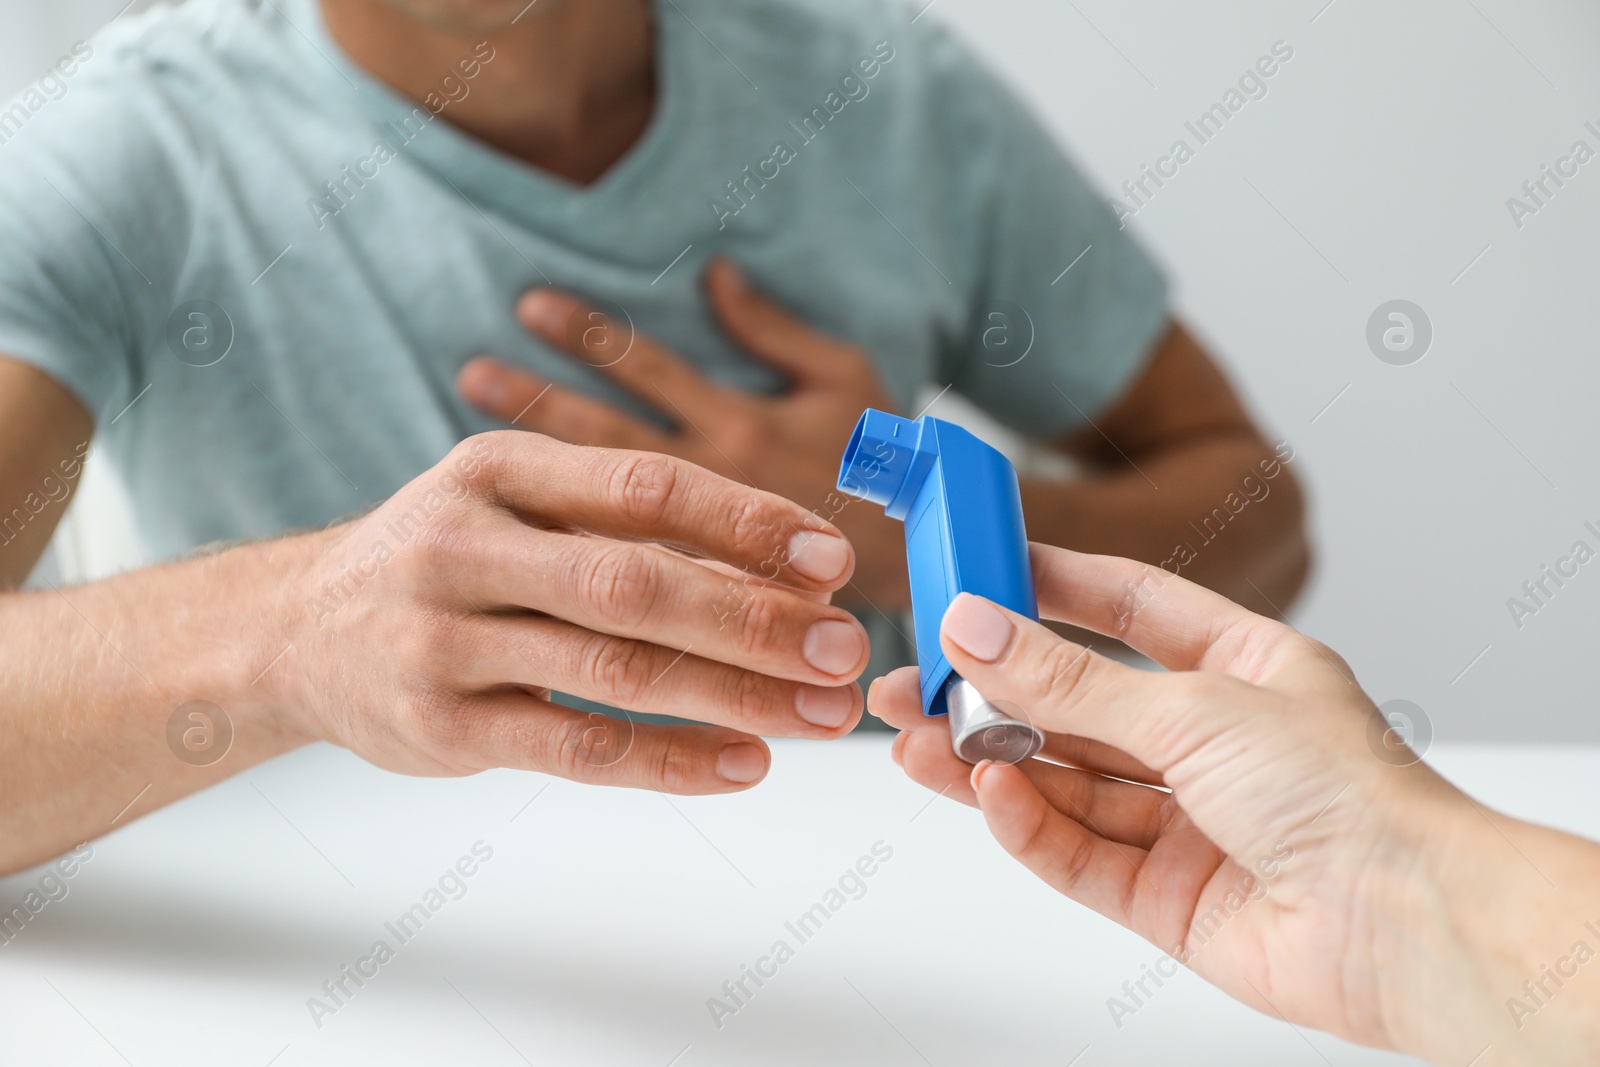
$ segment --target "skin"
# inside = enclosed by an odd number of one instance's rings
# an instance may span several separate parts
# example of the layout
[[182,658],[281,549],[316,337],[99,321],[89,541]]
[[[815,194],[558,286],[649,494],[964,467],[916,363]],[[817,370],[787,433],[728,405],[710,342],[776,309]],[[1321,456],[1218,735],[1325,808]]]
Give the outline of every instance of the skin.
[[[75,398],[52,378],[29,366],[0,358],[0,458],[0,502],[8,502],[0,515],[0,593],[20,586],[44,551],[77,486],[82,468],[73,463],[93,437],[93,422]],[[59,479],[67,488],[68,497],[54,502],[46,479]],[[27,521],[19,523],[12,509],[21,504]]]
[[[736,453],[801,505],[695,466],[681,436],[655,454],[568,445],[536,433],[511,432],[472,439],[366,517],[319,532],[237,547],[71,589],[0,593],[0,690],[0,873],[21,869],[259,762],[317,739],[343,745],[383,767],[414,774],[468,774],[494,765],[542,770],[583,781],[699,794],[744,789],[765,774],[770,756],[760,736],[840,737],[858,721],[864,702],[853,683],[868,659],[864,631],[827,597],[851,586],[857,556],[840,529],[810,513],[837,448],[788,448],[812,415],[839,425],[882,396],[864,354],[816,334],[726,275],[714,299],[753,354],[794,370],[825,360],[827,377],[719,425]],[[580,185],[600,176],[635,142],[653,114],[655,86],[648,7],[640,0],[520,3],[478,0],[324,0],[327,28],[356,62],[419,103],[486,36],[498,54],[447,118],[492,145]],[[31,571],[65,507],[55,480],[73,483],[94,428],[89,413],[59,384],[0,353],[0,520],[24,506],[26,519],[0,543],[0,589],[15,589]],[[1162,499],[1214,506],[1237,472],[1214,469],[1262,452],[1261,440],[1235,406],[1208,402],[1202,435],[1141,385],[1128,403],[1144,430],[1122,430],[1115,415],[1100,425],[1161,471]],[[1273,561],[1285,577],[1257,576],[1283,597],[1305,571],[1298,498],[1290,480],[1204,562],[1224,575],[1231,552]],[[208,701],[233,730],[225,755],[202,767],[184,759],[185,706]],[[677,713],[702,725],[629,728],[550,703],[552,688],[640,711]],[[1081,496],[1029,492],[1031,508],[1092,511],[1132,482],[1111,467]],[[1187,374],[1157,373],[1154,394],[1207,379],[1185,335],[1175,334],[1151,365],[1186,364]],[[858,507],[846,512],[877,576],[892,538]],[[696,404],[695,384],[662,352],[656,366],[678,402]],[[1121,514],[1131,530],[1162,513],[1129,505]],[[1159,534],[1144,546],[1122,539],[1124,551],[1166,548]],[[392,532],[420,511],[424,518],[402,538]],[[904,595],[901,588],[870,591],[893,603]],[[894,586],[899,552],[883,567]],[[804,455],[768,464],[774,451]]]
[[[816,330],[755,290],[732,261],[713,262],[704,280],[708,303],[728,336],[745,352],[788,376],[791,387],[779,397],[752,396],[711,383],[686,361],[647,336],[637,334],[625,358],[614,360],[588,349],[616,331],[596,309],[565,293],[539,288],[520,301],[516,312],[523,325],[557,350],[583,362],[638,396],[676,426],[672,433],[488,356],[467,363],[457,379],[462,396],[489,414],[562,440],[611,447],[639,448],[673,454],[818,509],[835,520],[853,541],[864,563],[840,602],[890,612],[910,607],[902,525],[871,506],[836,506],[837,463],[856,421],[865,407],[893,408],[866,352]],[[1260,465],[1275,455],[1214,363],[1183,327],[1174,325],[1130,390],[1090,427],[1050,446],[1086,465],[1090,474],[1074,482],[1025,478],[1020,488],[1031,534],[1048,543],[1163,562],[1180,542],[1201,546],[1182,572],[1264,612],[1289,604],[1306,580],[1310,558],[1303,520],[1303,495],[1293,472],[1280,464],[1271,483],[1260,480]],[[1203,521],[1251,476],[1270,492],[1244,508],[1211,543],[1203,543],[1190,521]]]
[[[708,277],[708,298],[736,341],[792,374],[795,388],[776,401],[722,396],[658,346],[616,376],[638,388],[641,362],[673,409],[732,412],[704,440],[685,430],[653,445],[678,457],[577,447],[525,432],[475,437],[368,516],[322,532],[240,547],[68,590],[1,594],[0,874],[20,869],[245,768],[314,740],[333,741],[397,772],[449,776],[501,765],[681,793],[738,791],[764,775],[770,754],[757,734],[835,738],[858,720],[865,635],[827,600],[856,567],[849,543],[800,507],[691,465],[684,454],[753,470],[806,503],[832,487],[816,454],[789,447],[809,421],[830,437],[883,394],[865,354],[810,330],[749,290],[725,264]],[[1055,888],[1136,931],[1258,1010],[1445,1064],[1582,1064],[1600,1044],[1600,979],[1582,970],[1519,1021],[1505,1007],[1572,949],[1600,880],[1600,848],[1478,807],[1426,767],[1373,758],[1373,707],[1332,652],[1198,587],[1141,564],[1038,547],[1035,570],[1046,615],[1130,643],[1174,673],[1133,672],[996,607],[963,596],[947,617],[941,643],[959,673],[1049,731],[1045,757],[1021,767],[959,764],[943,724],[922,719],[912,670],[877,684],[872,708],[904,729],[895,756],[917,781],[979,807],[999,843]],[[638,0],[504,2],[325,0],[329,28],[359,63],[418,100],[483,33],[507,56],[449,118],[487,142],[580,185],[595,180],[639,137],[655,106],[647,15]],[[1049,539],[1160,559],[1188,519],[1207,513],[1268,450],[1210,359],[1176,326],[1131,392],[1098,426],[1056,446],[1097,473],[1080,486],[1025,486],[1033,525]],[[23,502],[30,517],[0,545],[0,587],[13,588],[30,570],[59,519],[93,428],[85,410],[54,381],[0,356],[0,500]],[[1285,602],[1306,572],[1298,490],[1289,475],[1189,572],[1224,591]],[[219,761],[196,767],[168,746],[172,711],[193,700],[214,701],[234,730]],[[884,602],[904,603],[895,540],[856,508],[846,518]],[[550,704],[552,687],[642,710],[696,715],[699,726],[630,726]],[[638,430],[551,390],[536,419],[566,420],[564,437],[636,436]],[[497,412],[540,383],[482,363],[463,372],[462,391]],[[424,520],[374,569],[373,548],[420,510]],[[560,294],[534,294],[518,311],[537,330]]]
[[[448,120],[513,157],[582,185],[597,179],[633,145],[653,115],[656,89],[650,7],[641,0],[587,0],[583,4],[478,0],[322,0],[329,31],[354,60],[400,92],[419,100],[437,87],[437,76],[487,38],[500,58],[484,67],[473,92],[445,113]],[[597,404],[489,357],[464,366],[458,385],[463,397],[494,417],[575,443],[664,451],[819,509],[835,492],[836,461],[865,406],[891,407],[866,353],[809,328],[743,282],[735,264],[715,263],[704,278],[707,301],[729,335],[748,354],[789,374],[794,388],[778,400],[748,397],[715,387],[676,354],[641,336],[625,360],[603,369],[678,426],[671,435]],[[1021,489],[1032,535],[1047,543],[1162,562],[1178,544],[1198,542],[1191,522],[1203,522],[1274,451],[1208,353],[1181,324],[1174,324],[1126,395],[1093,424],[1063,440],[1039,442],[1081,462],[1090,476],[1070,483],[1028,478]],[[1183,573],[1258,611],[1277,613],[1294,601],[1310,570],[1303,492],[1293,470],[1274,478],[1270,495],[1244,509]],[[836,516],[865,563],[839,601],[891,613],[910,607],[901,527],[870,508],[850,506]],[[518,319],[555,348],[595,366],[611,362],[582,351],[592,311],[571,294],[541,288],[518,303]]]
[[[1257,1010],[1369,1045],[1409,1052],[1441,1065],[1587,1065],[1600,1045],[1600,974],[1572,961],[1575,941],[1594,947],[1594,887],[1600,884],[1600,845],[1490,811],[1470,799],[1395,742],[1343,661],[1321,644],[1156,567],[1034,545],[1033,564],[1042,615],[1124,641],[1169,669],[1164,675],[1123,666],[987,601],[962,593],[944,617],[940,643],[955,670],[1013,715],[1026,715],[1048,735],[1041,757],[1016,766],[985,763],[969,768],[952,754],[947,722],[922,716],[915,667],[879,679],[869,695],[870,710],[902,729],[893,754],[913,780],[980,809],[997,842],[1053,888],[1141,935],[1196,973]],[[1558,985],[1547,978],[1553,966],[1568,974]]]
[[322,0],[322,14],[329,33],[356,64],[403,95],[420,102],[439,87],[440,80],[486,39],[495,49],[495,61],[483,66],[469,95],[450,106],[446,120],[505,153],[582,186],[602,175],[640,138],[654,113],[656,85],[650,6],[643,0],[585,0],[578,2],[510,0]]
[[[771,757],[761,735],[836,739],[856,724],[864,701],[853,681],[867,664],[867,636],[849,614],[825,602],[854,568],[854,553],[838,532],[788,501],[719,478],[672,457],[574,447],[515,430],[473,437],[371,514],[329,530],[241,547],[74,588],[0,595],[0,674],[8,697],[0,721],[0,873],[19,870],[266,759],[319,739],[340,745],[387,769],[420,776],[465,775],[495,766],[537,770],[585,782],[694,794],[738,791],[764,777]],[[193,701],[209,701],[232,726],[233,743],[209,766],[191,766],[167,732],[175,711]],[[654,726],[580,713],[549,701],[551,688],[633,710],[679,715],[705,725]],[[0,425],[21,417],[49,385],[0,393]],[[0,359],[0,375],[17,377],[16,366]]]

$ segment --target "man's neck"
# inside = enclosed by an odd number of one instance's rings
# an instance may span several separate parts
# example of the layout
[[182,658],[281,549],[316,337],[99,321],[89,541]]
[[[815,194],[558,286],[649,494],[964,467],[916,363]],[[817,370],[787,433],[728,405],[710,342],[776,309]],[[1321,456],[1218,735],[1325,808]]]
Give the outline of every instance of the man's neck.
[[[383,0],[320,0],[328,31],[348,56],[372,76],[419,104],[430,97],[452,99],[442,117],[491,146],[575,183],[588,184],[604,173],[639,139],[653,114],[656,92],[654,32],[648,0],[584,0],[531,8],[511,25],[483,30],[441,24],[405,13]],[[462,82],[461,62],[472,63],[484,41],[493,47],[493,56],[467,84],[468,94],[457,100],[443,87],[448,76]]]

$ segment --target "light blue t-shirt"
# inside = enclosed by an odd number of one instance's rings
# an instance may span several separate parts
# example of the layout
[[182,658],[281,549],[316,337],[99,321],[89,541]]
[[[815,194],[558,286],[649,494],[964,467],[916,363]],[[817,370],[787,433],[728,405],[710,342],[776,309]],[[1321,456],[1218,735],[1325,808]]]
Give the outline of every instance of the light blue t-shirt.
[[145,545],[164,559],[204,544],[320,526],[383,501],[467,436],[495,425],[456,397],[454,379],[463,362],[485,352],[529,367],[547,378],[641,410],[598,373],[532,339],[512,318],[513,302],[528,288],[549,283],[607,304],[720,381],[763,391],[781,386],[771,371],[730,344],[707,311],[700,275],[713,255],[731,255],[760,287],[818,326],[871,352],[892,400],[908,410],[919,388],[949,384],[1022,434],[1061,437],[1115,399],[1141,367],[1165,323],[1165,287],[1157,270],[1023,105],[933,21],[874,0],[678,0],[656,4],[659,107],[642,139],[599,182],[580,188],[495,151],[449,124],[450,109],[500,57],[487,45],[469,52],[420,107],[356,69],[325,32],[314,0],[193,0],[117,22],[78,52],[78,61],[0,110],[0,352],[42,367],[74,392],[97,419],[100,449],[127,482]]

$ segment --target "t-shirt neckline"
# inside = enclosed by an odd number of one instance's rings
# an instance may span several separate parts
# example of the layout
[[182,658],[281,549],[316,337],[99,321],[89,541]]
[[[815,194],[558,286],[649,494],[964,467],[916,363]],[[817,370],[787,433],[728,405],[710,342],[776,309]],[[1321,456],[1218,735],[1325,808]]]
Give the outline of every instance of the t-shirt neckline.
[[[552,211],[563,215],[632,194],[640,183],[659,172],[658,160],[680,126],[688,80],[683,76],[677,24],[664,16],[660,0],[651,0],[657,85],[654,112],[641,136],[600,176],[588,185],[578,184],[509,155],[448,122],[448,104],[403,150],[470,196],[474,202],[491,204],[510,215],[533,219]],[[318,0],[293,0],[294,27],[339,77],[330,80],[350,94],[361,111],[391,134],[397,134],[399,121],[426,107],[400,94],[362,68],[336,43],[323,21]]]

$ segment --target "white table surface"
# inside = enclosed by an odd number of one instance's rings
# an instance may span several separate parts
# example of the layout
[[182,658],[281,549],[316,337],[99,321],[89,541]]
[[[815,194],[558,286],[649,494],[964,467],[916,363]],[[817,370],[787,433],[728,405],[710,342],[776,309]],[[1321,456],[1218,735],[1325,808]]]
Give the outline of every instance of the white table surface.
[[[892,766],[881,734],[826,745],[777,742],[771,778],[746,796],[669,800],[655,793],[587,788],[533,774],[496,772],[465,780],[412,780],[377,771],[345,752],[319,746],[276,761],[118,830],[0,954],[0,1063],[93,1065],[562,1064],[694,1067],[765,1064],[1000,1065],[1224,1064],[1321,1067],[1412,1062],[1290,1027],[1233,1003],[1184,971],[1118,1029],[1106,1001],[1160,955],[1151,946],[1048,890],[1001,853],[974,812],[915,787]],[[1600,749],[1439,747],[1434,762],[1487,803],[1600,837]],[[494,854],[406,944],[385,928],[480,839]],[[881,840],[894,855],[804,944],[784,929]],[[318,1028],[306,1001],[381,938],[398,947],[393,958]],[[782,938],[795,953],[719,1030],[705,1002]],[[0,880],[0,907],[10,910],[40,878],[37,871]]]

